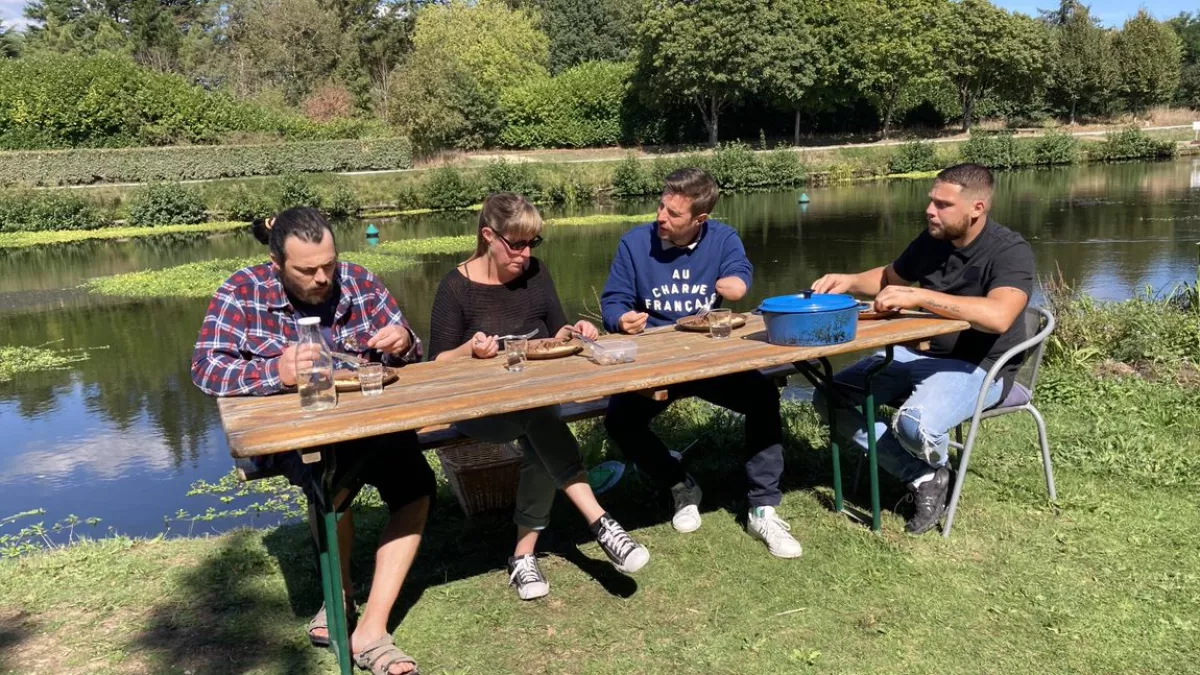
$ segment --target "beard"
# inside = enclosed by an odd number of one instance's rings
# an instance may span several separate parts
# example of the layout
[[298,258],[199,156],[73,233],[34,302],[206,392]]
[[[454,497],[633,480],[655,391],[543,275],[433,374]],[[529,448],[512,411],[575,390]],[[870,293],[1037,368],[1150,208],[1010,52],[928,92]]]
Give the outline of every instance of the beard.
[[333,288],[333,284],[328,284],[321,286],[316,285],[306,288],[300,288],[285,280],[285,287],[292,296],[304,303],[311,305],[316,305],[321,303],[328,299],[332,292]]
[[929,232],[934,239],[941,240],[953,240],[958,239],[965,235],[969,229],[971,220],[969,215],[964,215],[960,222],[954,223],[943,222],[939,225],[929,224]]

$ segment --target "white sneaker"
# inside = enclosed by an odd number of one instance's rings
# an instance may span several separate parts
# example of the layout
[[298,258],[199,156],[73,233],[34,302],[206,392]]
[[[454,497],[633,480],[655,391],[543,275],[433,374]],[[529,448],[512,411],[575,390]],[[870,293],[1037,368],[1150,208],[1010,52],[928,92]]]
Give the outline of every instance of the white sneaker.
[[688,533],[698,530],[701,525],[701,517],[698,508],[703,492],[690,476],[687,476],[684,482],[676,485],[671,490],[674,502],[675,512],[672,519],[672,525],[677,532]]
[[802,546],[790,533],[790,525],[776,514],[774,508],[770,506],[763,506],[750,509],[747,526],[747,530],[750,535],[765,542],[771,555],[782,558],[795,558],[802,556]]

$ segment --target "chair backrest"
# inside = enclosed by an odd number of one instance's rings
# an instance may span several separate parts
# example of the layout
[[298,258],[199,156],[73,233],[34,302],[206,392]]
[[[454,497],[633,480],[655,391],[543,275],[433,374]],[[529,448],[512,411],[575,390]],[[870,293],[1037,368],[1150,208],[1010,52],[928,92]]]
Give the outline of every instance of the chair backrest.
[[1042,307],[1028,306],[1024,311],[1024,317],[1027,339],[1012,349],[1010,353],[1024,352],[1024,362],[1016,379],[1026,386],[1032,394],[1035,390],[1038,373],[1044,355],[1047,339],[1054,329],[1056,321],[1053,315],[1046,309]]

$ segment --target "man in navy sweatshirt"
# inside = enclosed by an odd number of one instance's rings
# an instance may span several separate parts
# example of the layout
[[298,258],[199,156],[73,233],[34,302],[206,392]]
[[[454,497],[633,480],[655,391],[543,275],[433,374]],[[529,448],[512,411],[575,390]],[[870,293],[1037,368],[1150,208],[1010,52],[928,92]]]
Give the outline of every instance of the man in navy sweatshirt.
[[[720,194],[713,178],[700,169],[680,169],[666,178],[656,222],[636,227],[622,238],[601,298],[601,307],[606,330],[630,334],[640,333],[648,327],[668,325],[703,308],[719,306],[722,300],[736,301],[745,296],[751,283],[753,269],[735,229],[708,217]],[[800,557],[803,547],[789,534],[790,526],[774,512],[781,500],[779,485],[783,471],[782,436],[778,391],[773,382],[756,370],[670,386],[667,401],[656,401],[636,393],[611,396],[604,426],[621,451],[665,491],[669,490],[674,500],[673,527],[682,534],[699,529],[701,489],[650,428],[650,422],[676,399],[694,396],[745,415],[746,457],[745,465],[749,504],[748,533],[764,542],[772,555],[787,558]]]

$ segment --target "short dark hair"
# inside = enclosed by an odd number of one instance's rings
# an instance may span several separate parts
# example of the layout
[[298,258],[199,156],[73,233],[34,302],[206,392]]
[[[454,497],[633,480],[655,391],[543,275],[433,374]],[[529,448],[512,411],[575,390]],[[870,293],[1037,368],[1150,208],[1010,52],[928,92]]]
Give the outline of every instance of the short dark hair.
[[314,243],[321,242],[327,232],[330,237],[334,237],[331,227],[318,210],[310,207],[296,207],[285,210],[272,218],[254,220],[252,224],[252,232],[259,241],[268,245],[271,255],[282,264],[285,260],[285,245],[288,238],[295,237],[305,242]]
[[986,166],[972,163],[963,163],[946,168],[937,174],[935,181],[953,184],[961,186],[964,190],[993,192],[994,180],[992,172]]
[[663,193],[687,197],[692,200],[691,215],[707,214],[712,212],[720,196],[718,185],[711,175],[699,168],[682,168],[673,172],[666,177],[664,184]]

